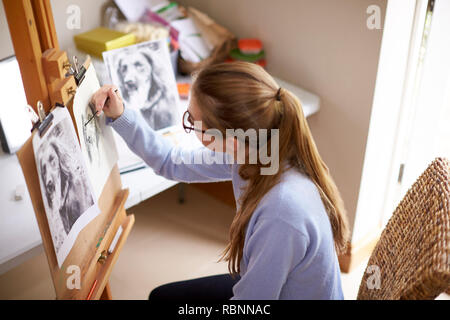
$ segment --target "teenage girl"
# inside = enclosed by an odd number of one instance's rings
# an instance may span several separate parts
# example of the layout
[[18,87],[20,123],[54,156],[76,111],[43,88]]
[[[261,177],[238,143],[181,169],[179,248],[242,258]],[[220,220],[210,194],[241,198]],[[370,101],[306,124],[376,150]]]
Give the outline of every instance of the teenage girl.
[[[91,99],[99,111],[103,111],[110,121],[110,125],[123,137],[130,149],[142,158],[156,173],[169,179],[184,182],[210,182],[232,180],[237,210],[229,232],[229,242],[222,257],[228,264],[230,274],[202,278],[168,284],[158,287],[151,292],[150,299],[197,299],[210,300],[243,299],[343,299],[339,266],[337,254],[342,253],[347,242],[347,222],[342,199],[325,163],[320,157],[298,99],[290,91],[279,87],[272,77],[259,65],[242,62],[233,62],[208,66],[196,74],[191,89],[190,103],[184,118],[184,126],[187,131],[193,130],[205,147],[191,151],[176,147],[149,127],[140,114],[124,106],[115,86],[107,85],[97,91]],[[277,150],[279,161],[279,170],[273,174],[261,174],[262,163],[203,163],[187,164],[173,159],[202,157],[220,156],[221,152],[210,150],[212,138],[205,133],[205,129],[218,129],[223,135],[223,155],[236,159],[238,147],[244,143],[236,138],[226,138],[226,129],[279,129]],[[202,127],[194,127],[201,120]]]

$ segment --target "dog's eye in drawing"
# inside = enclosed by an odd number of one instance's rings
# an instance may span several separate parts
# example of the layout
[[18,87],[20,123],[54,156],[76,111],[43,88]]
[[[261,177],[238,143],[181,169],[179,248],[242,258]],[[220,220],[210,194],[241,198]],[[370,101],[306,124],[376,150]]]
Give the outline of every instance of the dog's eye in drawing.
[[91,136],[87,136],[86,138],[86,142],[89,144],[92,144],[93,141],[91,140],[93,140]]
[[54,156],[50,156],[49,158],[49,162],[50,166],[54,168],[55,167],[57,167],[56,158]]
[[127,65],[123,65],[122,67],[121,65],[119,72],[123,74],[125,74],[128,68],[128,66]]

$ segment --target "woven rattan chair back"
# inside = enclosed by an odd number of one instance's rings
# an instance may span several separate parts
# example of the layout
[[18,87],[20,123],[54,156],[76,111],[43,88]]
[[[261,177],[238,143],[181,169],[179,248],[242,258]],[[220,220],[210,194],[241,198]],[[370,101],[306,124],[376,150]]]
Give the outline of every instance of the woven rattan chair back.
[[379,240],[372,253],[361,282],[357,299],[371,299],[375,300],[384,299],[433,299],[450,287],[450,164],[447,159],[436,158],[408,191],[392,215],[381,235]]

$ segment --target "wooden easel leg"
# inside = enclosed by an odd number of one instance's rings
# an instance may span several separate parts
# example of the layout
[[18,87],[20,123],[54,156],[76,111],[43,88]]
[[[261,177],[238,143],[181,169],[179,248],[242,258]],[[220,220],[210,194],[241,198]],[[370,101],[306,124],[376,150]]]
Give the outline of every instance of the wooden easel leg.
[[106,285],[100,298],[100,300],[112,300],[112,296],[110,287],[109,283],[109,281]]

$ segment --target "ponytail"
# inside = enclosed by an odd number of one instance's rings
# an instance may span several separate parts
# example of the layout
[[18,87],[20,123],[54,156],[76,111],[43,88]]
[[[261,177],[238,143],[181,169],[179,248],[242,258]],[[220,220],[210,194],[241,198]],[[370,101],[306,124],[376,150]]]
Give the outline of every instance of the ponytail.
[[[348,230],[346,216],[346,212],[343,201],[328,168],[319,153],[304,115],[300,101],[296,96],[286,89],[282,88],[280,91],[280,100],[283,105],[284,115],[280,128],[280,140],[285,139],[295,146],[289,156],[291,165],[300,168],[315,184],[319,192],[329,218],[331,224],[336,250],[338,254],[344,253],[348,242]],[[292,130],[287,130],[284,128],[292,128]]]

